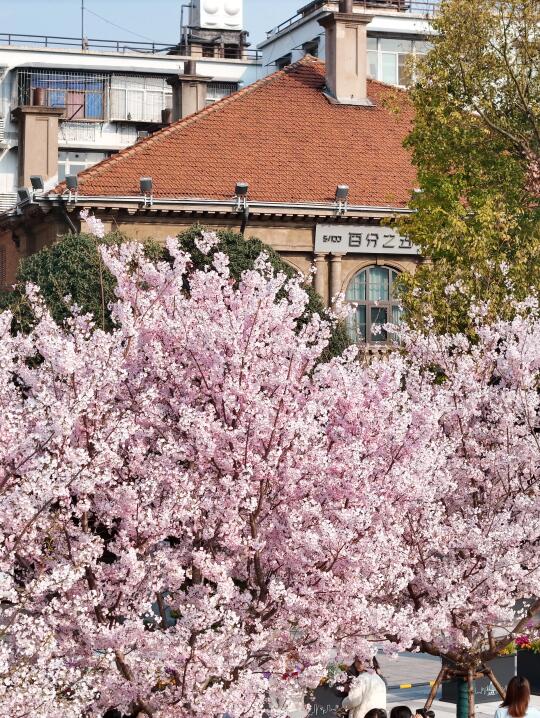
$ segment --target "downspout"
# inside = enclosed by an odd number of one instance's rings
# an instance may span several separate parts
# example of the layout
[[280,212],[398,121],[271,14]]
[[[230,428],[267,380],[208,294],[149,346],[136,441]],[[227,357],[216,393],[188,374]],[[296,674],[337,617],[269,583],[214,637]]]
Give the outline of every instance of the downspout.
[[60,197],[60,202],[58,206],[60,214],[63,219],[67,225],[71,233],[75,235],[79,233],[66,210],[66,204],[64,199]]
[[249,205],[246,204],[245,209],[244,207],[240,231],[240,233],[243,237],[248,223],[250,211],[249,209]]

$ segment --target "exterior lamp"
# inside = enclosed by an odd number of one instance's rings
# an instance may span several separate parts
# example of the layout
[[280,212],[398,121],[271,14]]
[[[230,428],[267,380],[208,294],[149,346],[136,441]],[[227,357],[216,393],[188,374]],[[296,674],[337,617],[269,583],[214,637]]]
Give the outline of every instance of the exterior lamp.
[[23,205],[32,202],[33,197],[31,192],[27,187],[22,187],[17,190],[17,199],[18,197],[17,205]]
[[336,188],[335,198],[338,206],[337,208],[338,214],[344,214],[347,210],[348,204],[349,190],[349,186],[345,184],[339,184]]
[[153,202],[153,179],[150,177],[140,177],[140,192],[144,199],[144,206],[151,206]]
[[237,182],[235,187],[236,209],[238,212],[246,209],[247,205],[247,197],[249,189],[249,183],[240,181]]
[[65,179],[67,188],[70,192],[77,192],[78,188],[78,179],[77,175],[67,175]]
[[249,185],[247,182],[239,181],[235,185],[236,211],[243,214],[240,230],[240,233],[243,237],[248,221],[250,212],[247,197],[249,189]]
[[69,193],[68,200],[70,202],[77,199],[78,189],[78,179],[77,175],[67,175],[65,179],[67,189]]
[[45,188],[44,178],[40,175],[34,175],[30,177],[31,186],[34,192],[43,192]]

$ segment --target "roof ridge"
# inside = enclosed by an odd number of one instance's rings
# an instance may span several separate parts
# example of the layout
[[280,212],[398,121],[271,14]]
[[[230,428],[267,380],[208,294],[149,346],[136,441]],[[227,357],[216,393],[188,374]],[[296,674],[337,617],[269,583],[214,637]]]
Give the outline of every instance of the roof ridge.
[[[197,112],[180,119],[165,127],[161,128],[147,137],[140,140],[134,144],[122,149],[110,157],[103,160],[96,165],[85,170],[77,176],[81,178],[92,178],[99,174],[105,168],[124,158],[137,153],[143,148],[150,145],[156,140],[167,136],[182,128],[190,125],[220,109],[224,106],[235,102],[246,95],[251,93],[266,85],[283,78],[300,66],[308,64],[316,64],[325,65],[322,61],[307,53],[300,60],[258,80],[215,102]],[[58,193],[57,189],[65,187],[65,182],[61,182],[49,194]]]

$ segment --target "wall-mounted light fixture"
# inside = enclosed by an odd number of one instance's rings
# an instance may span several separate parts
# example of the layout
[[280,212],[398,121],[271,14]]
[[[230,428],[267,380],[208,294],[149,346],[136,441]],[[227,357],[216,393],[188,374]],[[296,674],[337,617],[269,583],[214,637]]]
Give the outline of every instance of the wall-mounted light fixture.
[[39,192],[43,192],[45,188],[45,183],[43,177],[40,175],[34,175],[30,177],[31,186],[34,192],[35,193]]
[[30,189],[26,187],[22,187],[17,190],[17,206],[24,205],[31,203],[33,198],[33,194]]
[[344,214],[348,208],[349,186],[345,184],[338,184],[336,190],[335,197],[337,205],[337,214]]
[[78,179],[77,175],[67,175],[65,179],[67,189],[69,194],[68,198],[68,202],[76,201],[78,193]]
[[153,179],[150,177],[140,177],[140,192],[143,197],[144,201],[144,206],[152,206],[153,202]]
[[239,211],[243,210],[247,205],[247,197],[249,189],[248,183],[240,181],[236,183],[235,191],[236,205],[236,210]]

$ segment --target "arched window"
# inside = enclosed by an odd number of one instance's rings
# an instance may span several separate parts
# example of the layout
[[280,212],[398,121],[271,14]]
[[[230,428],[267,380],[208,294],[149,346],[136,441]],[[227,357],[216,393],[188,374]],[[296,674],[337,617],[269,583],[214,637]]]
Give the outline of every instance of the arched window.
[[399,273],[392,268],[381,266],[370,266],[356,274],[349,284],[346,294],[346,299],[356,305],[356,309],[349,319],[349,330],[354,341],[372,344],[385,344],[388,340],[388,333],[381,328],[376,334],[375,327],[390,323],[399,323],[401,312],[396,296],[394,285]]

